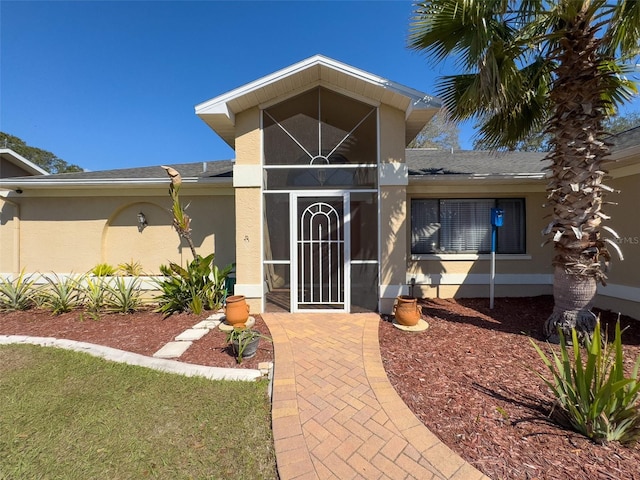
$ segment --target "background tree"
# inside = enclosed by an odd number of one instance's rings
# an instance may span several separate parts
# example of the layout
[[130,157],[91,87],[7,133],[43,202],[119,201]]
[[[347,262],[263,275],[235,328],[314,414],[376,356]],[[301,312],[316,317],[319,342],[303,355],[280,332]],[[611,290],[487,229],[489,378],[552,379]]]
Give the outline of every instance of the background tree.
[[456,150],[460,149],[459,136],[459,129],[455,122],[450,121],[445,111],[441,110],[425,126],[408,146],[408,148],[433,148],[450,150],[452,149]]
[[[612,117],[608,117],[604,122],[604,130],[610,134],[616,134],[640,126],[640,113],[636,112],[632,112],[625,115],[617,115]],[[536,152],[549,152],[551,147],[549,142],[551,137],[548,133],[540,132],[532,134],[525,139],[517,143],[513,150],[519,151]],[[474,149],[481,150],[485,149],[482,141],[478,139],[474,143]]]
[[640,1],[622,0],[614,3],[603,0],[433,0],[417,4],[411,26],[409,46],[428,55],[436,62],[453,55],[465,73],[442,77],[436,91],[454,120],[475,119],[479,126],[479,135],[484,145],[494,149],[513,149],[533,132],[545,131],[550,135],[547,159],[551,161],[547,206],[552,210],[552,220],[545,231],[555,248],[554,267],[554,309],[544,326],[545,337],[557,341],[558,327],[568,333],[574,326],[582,336],[593,332],[597,320],[591,310],[598,281],[605,282],[604,264],[610,260],[607,244],[619,249],[613,240],[604,237],[602,221],[610,218],[602,211],[603,197],[608,188],[602,182],[606,172],[603,165],[609,151],[603,122],[615,113],[617,107],[637,92],[636,85],[624,75],[633,71],[640,48]]
[[0,148],[9,148],[32,162],[52,174],[59,173],[82,172],[82,168],[76,165],[68,163],[51,152],[34,147],[28,146],[24,141],[17,137],[0,131]]

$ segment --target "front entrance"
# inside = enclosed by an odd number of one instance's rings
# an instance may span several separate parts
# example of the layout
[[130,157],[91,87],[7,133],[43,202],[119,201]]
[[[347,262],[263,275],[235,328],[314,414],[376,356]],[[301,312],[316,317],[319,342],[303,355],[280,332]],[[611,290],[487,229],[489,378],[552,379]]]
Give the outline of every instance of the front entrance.
[[293,312],[306,311],[349,311],[350,275],[350,261],[349,192],[330,194],[324,190],[316,192],[290,193],[290,227],[292,232],[290,249],[292,253],[291,272],[291,306]]

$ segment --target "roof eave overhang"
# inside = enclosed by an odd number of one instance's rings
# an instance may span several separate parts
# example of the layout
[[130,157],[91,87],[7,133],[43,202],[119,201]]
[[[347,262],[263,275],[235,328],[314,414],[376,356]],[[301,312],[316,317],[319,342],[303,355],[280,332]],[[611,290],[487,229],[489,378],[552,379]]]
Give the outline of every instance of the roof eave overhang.
[[8,148],[0,148],[0,156],[8,161],[30,173],[34,175],[50,175],[49,172],[40,167],[16,152]]
[[338,89],[342,93],[351,93],[355,96],[368,98],[375,102],[387,104],[405,111],[407,143],[413,139],[430,118],[440,109],[441,105],[439,100],[416,90],[321,55],[316,55],[200,104],[195,107],[195,113],[229,145],[235,148],[235,116],[243,111],[272,102],[276,98],[284,97],[295,91],[300,92],[317,85]]
[[[168,182],[166,177],[160,178],[147,178],[131,179],[123,178],[71,179],[62,179],[38,180],[24,179],[18,180],[6,179],[0,182],[0,189],[14,190],[21,189],[62,189],[66,188],[83,189],[108,189],[116,186],[120,189],[145,189],[163,187],[168,187]],[[223,187],[232,186],[232,177],[214,178],[182,177],[182,183],[185,187],[206,185]]]
[[440,184],[495,184],[538,183],[544,183],[546,176],[542,173],[512,173],[508,174],[448,174],[426,175],[409,175],[409,185]]

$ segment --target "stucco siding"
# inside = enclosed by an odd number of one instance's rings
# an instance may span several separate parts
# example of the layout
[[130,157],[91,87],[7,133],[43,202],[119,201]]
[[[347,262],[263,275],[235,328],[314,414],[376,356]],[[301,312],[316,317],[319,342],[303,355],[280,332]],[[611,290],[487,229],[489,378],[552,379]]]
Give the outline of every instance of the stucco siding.
[[[114,266],[126,262],[139,262],[146,273],[159,273],[159,265],[170,261],[181,263],[191,260],[191,253],[185,242],[181,243],[177,234],[173,229],[168,196],[148,197],[86,197],[46,197],[30,198],[22,203],[20,210],[20,267],[29,272],[83,273],[93,268],[96,264],[105,262]],[[235,208],[232,196],[191,197],[184,195],[181,199],[192,219],[192,236],[198,253],[203,255],[216,252],[216,263],[221,265],[230,263],[235,260],[234,215]],[[137,216],[138,212],[144,212],[148,225],[142,232],[138,231]],[[3,264],[7,256],[4,246],[2,252]],[[3,225],[3,237],[7,233]]]
[[620,238],[614,241],[620,248],[624,257],[622,262],[612,247],[608,248],[612,255],[612,260],[606,287],[599,287],[599,293],[596,303],[598,307],[629,315],[640,320],[640,224],[637,211],[640,201],[640,173],[616,178],[605,183],[621,192],[617,194],[609,194],[607,200],[618,204],[605,206],[604,212],[612,217],[606,224],[616,231]]
[[19,222],[18,213],[19,209],[17,205],[0,198],[0,272],[15,274],[19,273]]
[[620,261],[617,254],[611,251],[613,258],[609,278],[612,283],[640,287],[640,222],[638,218],[638,206],[640,206],[640,174],[608,181],[607,184],[621,192],[617,194],[610,194],[606,200],[618,203],[618,205],[605,206],[604,212],[611,216],[611,220],[605,223],[618,233],[621,238],[616,241],[624,256],[624,260]]
[[251,109],[240,113],[236,116],[236,128],[237,136],[235,141],[236,159],[236,164],[241,165],[260,165],[262,157],[261,150],[260,110],[256,108]]
[[[381,297],[394,297],[403,292],[405,285],[407,249],[407,216],[406,185],[380,185],[380,272]],[[380,163],[404,163],[405,159],[404,130],[405,128],[403,112],[381,104],[379,111],[380,127]],[[389,309],[388,302],[381,302],[381,308],[383,312]]]

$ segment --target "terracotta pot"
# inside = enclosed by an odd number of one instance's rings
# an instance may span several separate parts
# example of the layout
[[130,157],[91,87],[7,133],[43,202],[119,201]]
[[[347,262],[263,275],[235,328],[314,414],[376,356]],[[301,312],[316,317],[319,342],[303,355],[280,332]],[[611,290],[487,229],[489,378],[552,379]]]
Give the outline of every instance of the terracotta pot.
[[417,304],[417,299],[409,296],[398,296],[393,311],[394,309],[395,318],[398,324],[406,326],[413,326],[417,324],[420,319],[420,310]]
[[246,303],[244,295],[236,295],[227,297],[226,301],[225,314],[227,323],[235,327],[245,326],[244,325],[249,316],[249,305]]

